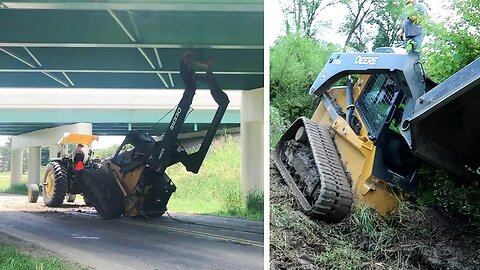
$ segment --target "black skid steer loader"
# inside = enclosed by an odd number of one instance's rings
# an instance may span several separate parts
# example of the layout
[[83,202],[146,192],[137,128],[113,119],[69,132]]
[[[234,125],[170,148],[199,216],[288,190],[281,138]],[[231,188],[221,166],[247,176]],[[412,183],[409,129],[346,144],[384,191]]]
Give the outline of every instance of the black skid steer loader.
[[175,185],[165,172],[168,167],[179,162],[183,164],[189,172],[198,173],[201,166],[218,128],[229,103],[228,97],[218,85],[213,74],[210,70],[206,72],[205,80],[209,86],[212,96],[218,105],[217,110],[202,142],[198,150],[193,153],[187,153],[177,139],[190,108],[196,89],[185,90],[183,96],[175,110],[172,118],[161,140],[157,140],[149,134],[136,131],[129,132],[111,160],[104,161],[93,168],[86,168],[79,172],[78,176],[81,191],[85,199],[95,207],[99,216],[107,219],[118,218],[122,215],[127,216],[135,216],[139,215],[150,217],[162,215],[167,209],[166,207],[171,195],[176,189]]
[[[367,205],[384,216],[397,207],[402,194],[416,192],[418,185],[417,171],[420,160],[445,169],[462,180],[477,183],[480,179],[480,156],[477,151],[480,147],[480,124],[475,119],[480,113],[480,58],[473,62],[442,83],[437,85],[426,77],[417,53],[393,53],[392,49],[384,48],[373,53],[333,53],[309,90],[320,99],[319,104],[312,118],[302,117],[296,120],[280,139],[274,152],[274,161],[283,178],[292,191],[303,211],[311,216],[331,222],[339,222],[350,213],[352,205]],[[337,86],[340,82],[346,86]]]

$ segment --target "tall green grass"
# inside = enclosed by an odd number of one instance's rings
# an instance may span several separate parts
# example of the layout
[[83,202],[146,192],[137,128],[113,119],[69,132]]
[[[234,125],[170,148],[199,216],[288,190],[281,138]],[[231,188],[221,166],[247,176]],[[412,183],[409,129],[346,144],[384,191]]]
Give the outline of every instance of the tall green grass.
[[25,184],[15,184],[15,185],[8,186],[10,187],[0,189],[0,192],[2,192],[14,194],[27,195],[27,185]]
[[10,185],[11,179],[10,172],[3,172],[1,173],[0,174],[0,192],[5,192],[19,194],[26,194],[27,188],[26,190],[27,175],[22,175],[22,183],[11,186]]
[[245,197],[242,192],[240,184],[240,146],[239,142],[234,140],[230,137],[224,137],[223,139],[215,141],[212,145],[199,173],[196,175],[186,171],[183,165],[178,164],[169,168],[166,172],[177,186],[177,190],[172,196],[168,205],[168,209],[176,212],[210,214],[225,216],[233,216],[249,218],[259,220],[263,220],[263,193],[253,193]]
[[82,269],[80,268],[71,266],[64,262],[60,261],[56,258],[52,257],[34,257],[23,254],[16,248],[11,246],[5,246],[0,244],[0,269],[5,270],[19,270],[23,269],[28,270],[32,269],[33,270],[39,269],[46,270],[59,270]]

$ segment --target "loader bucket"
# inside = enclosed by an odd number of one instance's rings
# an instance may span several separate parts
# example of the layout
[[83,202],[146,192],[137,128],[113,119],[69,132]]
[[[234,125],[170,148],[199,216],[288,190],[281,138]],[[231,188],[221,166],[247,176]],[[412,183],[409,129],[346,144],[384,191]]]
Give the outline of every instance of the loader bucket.
[[478,182],[480,176],[477,170],[480,166],[480,122],[478,118],[480,114],[480,58],[479,58],[416,100],[415,111],[410,122],[403,126],[404,129],[411,129],[413,153],[420,158],[437,165],[445,169],[467,181]]

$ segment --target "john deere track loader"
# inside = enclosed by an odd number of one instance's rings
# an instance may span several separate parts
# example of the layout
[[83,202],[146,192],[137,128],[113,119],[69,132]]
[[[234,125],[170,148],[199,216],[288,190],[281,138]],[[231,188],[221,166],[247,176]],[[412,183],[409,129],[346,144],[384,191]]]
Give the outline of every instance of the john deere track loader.
[[[93,167],[86,167],[78,173],[80,189],[87,201],[91,202],[100,217],[105,218],[117,218],[122,215],[127,216],[143,215],[151,217],[161,215],[166,211],[166,207],[171,195],[176,189],[175,185],[165,172],[168,167],[181,161],[189,172],[197,173],[206,155],[229,103],[228,97],[218,85],[212,72],[208,70],[205,79],[210,88],[212,96],[218,105],[218,107],[211,124],[198,150],[193,153],[187,153],[177,139],[191,105],[196,89],[185,89],[183,96],[175,110],[172,118],[161,140],[157,140],[149,134],[136,131],[131,131],[120,145],[112,159],[104,161]],[[53,183],[62,180],[54,178]]]
[[320,219],[333,222],[339,222],[348,215],[353,205],[366,205],[385,215],[395,209],[402,194],[415,192],[418,186],[417,171],[420,160],[444,168],[463,181],[479,182],[480,155],[476,152],[480,149],[480,125],[476,118],[480,113],[480,58],[438,85],[425,76],[417,53],[387,53],[389,49],[385,48],[375,53],[333,53],[310,89],[310,93],[319,97],[319,104],[312,118],[301,117],[295,121],[278,142],[274,155],[274,161],[283,178],[290,188],[304,212]]

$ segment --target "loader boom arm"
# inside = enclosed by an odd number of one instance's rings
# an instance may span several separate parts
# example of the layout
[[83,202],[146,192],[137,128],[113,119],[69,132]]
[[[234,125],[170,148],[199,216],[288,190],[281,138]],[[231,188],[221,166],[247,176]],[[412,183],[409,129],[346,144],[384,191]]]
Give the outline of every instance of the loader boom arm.
[[[218,105],[218,107],[207,132],[198,151],[189,154],[177,144],[177,139],[189,110],[195,93],[196,89],[186,89],[179,103],[176,108],[166,131],[161,141],[156,141],[151,135],[141,133],[137,131],[131,131],[120,146],[111,161],[121,167],[122,172],[129,172],[136,168],[142,164],[148,164],[150,168],[161,174],[165,172],[166,168],[178,162],[183,163],[187,170],[197,174],[212,142],[220,123],[229,103],[228,97],[218,85],[212,71],[207,71],[206,80],[208,84],[213,98]],[[122,162],[119,154],[127,143],[133,145],[139,154],[127,162]]]

